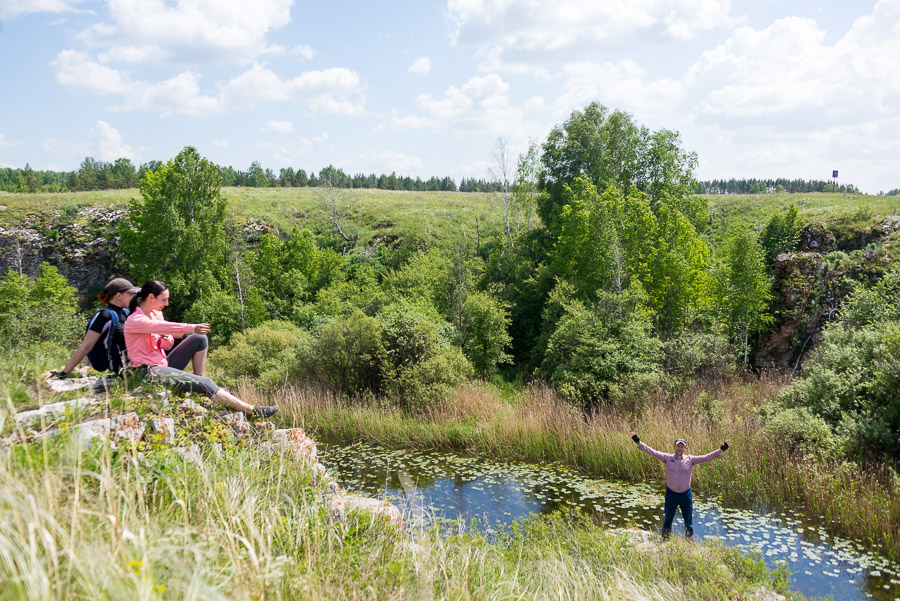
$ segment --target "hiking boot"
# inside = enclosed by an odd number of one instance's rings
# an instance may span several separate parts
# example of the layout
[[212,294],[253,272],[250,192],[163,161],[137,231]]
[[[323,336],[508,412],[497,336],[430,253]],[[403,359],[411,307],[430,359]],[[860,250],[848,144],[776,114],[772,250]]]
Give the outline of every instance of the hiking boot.
[[686,538],[688,541],[692,541],[694,532],[692,527],[685,529],[685,534]]
[[250,413],[250,417],[257,417],[266,418],[270,417],[276,413],[279,407],[275,406],[266,406],[256,405]]

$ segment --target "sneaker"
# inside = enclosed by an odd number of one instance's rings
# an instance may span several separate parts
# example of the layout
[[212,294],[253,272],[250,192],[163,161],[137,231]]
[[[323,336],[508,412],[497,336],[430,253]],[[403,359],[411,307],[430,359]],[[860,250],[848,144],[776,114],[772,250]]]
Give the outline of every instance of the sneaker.
[[279,407],[275,406],[266,406],[256,405],[253,409],[250,414],[251,417],[259,417],[266,418],[270,417],[276,413]]

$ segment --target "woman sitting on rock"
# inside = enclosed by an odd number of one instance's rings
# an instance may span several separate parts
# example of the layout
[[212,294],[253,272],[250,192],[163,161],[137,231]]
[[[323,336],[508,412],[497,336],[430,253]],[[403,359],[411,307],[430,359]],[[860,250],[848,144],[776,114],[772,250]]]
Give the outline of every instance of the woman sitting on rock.
[[666,482],[664,520],[662,530],[663,537],[669,536],[676,509],[680,506],[685,525],[685,533],[687,538],[691,538],[693,534],[693,506],[691,489],[692,471],[695,464],[711,461],[721,456],[729,447],[730,440],[724,441],[719,449],[707,454],[697,456],[684,454],[687,447],[685,439],[681,438],[676,439],[674,445],[674,453],[664,453],[656,450],[641,442],[638,435],[632,430],[631,437],[638,446],[640,450],[661,461],[665,464],[666,472]]
[[101,309],[89,320],[85,336],[80,346],[60,371],[51,371],[50,376],[64,378],[81,363],[86,355],[94,369],[101,372],[111,371],[119,375],[124,364],[123,355],[126,347],[123,335],[123,326],[129,314],[128,305],[139,289],[125,278],[115,278],[108,282],[104,289],[98,295],[97,299],[101,305]]
[[[169,303],[169,290],[165,284],[157,280],[148,280],[130,302],[131,314],[125,323],[124,336],[130,365],[139,377],[148,377],[151,381],[180,392],[193,392],[202,394],[225,406],[254,416],[269,417],[277,411],[277,406],[254,406],[246,403],[217,385],[209,378],[204,376],[207,356],[209,324],[190,324],[164,321],[162,310]],[[194,373],[182,371],[191,362]],[[174,337],[183,337],[183,340],[175,346]]]

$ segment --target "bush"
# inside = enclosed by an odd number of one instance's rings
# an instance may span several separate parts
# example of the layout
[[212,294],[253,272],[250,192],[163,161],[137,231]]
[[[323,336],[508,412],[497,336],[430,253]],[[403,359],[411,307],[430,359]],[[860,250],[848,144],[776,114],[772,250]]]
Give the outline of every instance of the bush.
[[628,301],[620,295],[608,295],[593,312],[577,302],[566,303],[563,314],[549,338],[540,372],[560,394],[585,405],[604,403],[619,404],[635,402],[660,383],[660,342],[651,332],[649,315],[636,306],[628,306]]
[[220,383],[231,387],[241,379],[250,382],[263,391],[271,391],[286,383],[301,379],[303,375],[298,360],[298,355],[307,354],[311,344],[311,338],[309,334],[290,323],[282,321],[268,321],[244,333],[236,333],[229,347],[214,350],[210,356],[211,363],[221,372]]
[[214,345],[228,343],[234,334],[259,325],[264,321],[266,314],[265,308],[258,294],[251,288],[242,308],[240,300],[230,293],[217,289],[213,289],[192,305],[185,315],[185,321],[189,323],[209,323],[211,327],[209,335],[210,343]]
[[456,333],[455,329],[444,321],[429,305],[422,306],[404,300],[386,306],[377,316],[382,324],[390,371],[386,374],[385,392],[409,408],[422,408],[448,395],[454,386],[469,377],[473,368],[460,349],[450,342]]
[[827,423],[821,418],[812,414],[809,410],[803,407],[779,410],[770,417],[764,427],[762,432],[767,444],[772,447],[781,449],[790,454],[805,454],[830,453],[836,446],[836,439]]
[[302,369],[321,384],[342,394],[355,395],[366,393],[380,393],[383,389],[384,380],[389,364],[387,349],[384,342],[382,325],[378,320],[357,310],[347,318],[337,317],[331,318],[321,327],[309,352],[301,355],[300,364]]
[[6,352],[16,349],[30,352],[39,350],[43,354],[57,358],[68,354],[84,333],[86,321],[78,318],[78,309],[75,291],[55,267],[43,262],[36,279],[10,270],[0,281],[0,349]]
[[782,403],[794,407],[804,407],[827,422],[834,431],[853,440],[859,455],[875,452],[900,458],[900,342],[900,276],[892,272],[873,288],[857,290],[848,300],[838,320],[826,327],[823,339],[804,366],[804,379],[783,390],[779,398]]

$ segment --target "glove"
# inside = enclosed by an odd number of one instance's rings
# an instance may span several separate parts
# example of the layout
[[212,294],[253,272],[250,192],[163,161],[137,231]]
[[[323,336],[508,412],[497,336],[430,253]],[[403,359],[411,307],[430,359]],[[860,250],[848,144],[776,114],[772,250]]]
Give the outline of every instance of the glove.
[[729,447],[728,443],[724,441],[720,447],[720,449],[723,451],[727,451]]
[[634,442],[639,444],[640,443],[640,439],[638,435],[636,434],[631,437]]
[[56,379],[64,379],[67,377],[68,373],[64,371],[52,370],[50,372],[50,377]]

